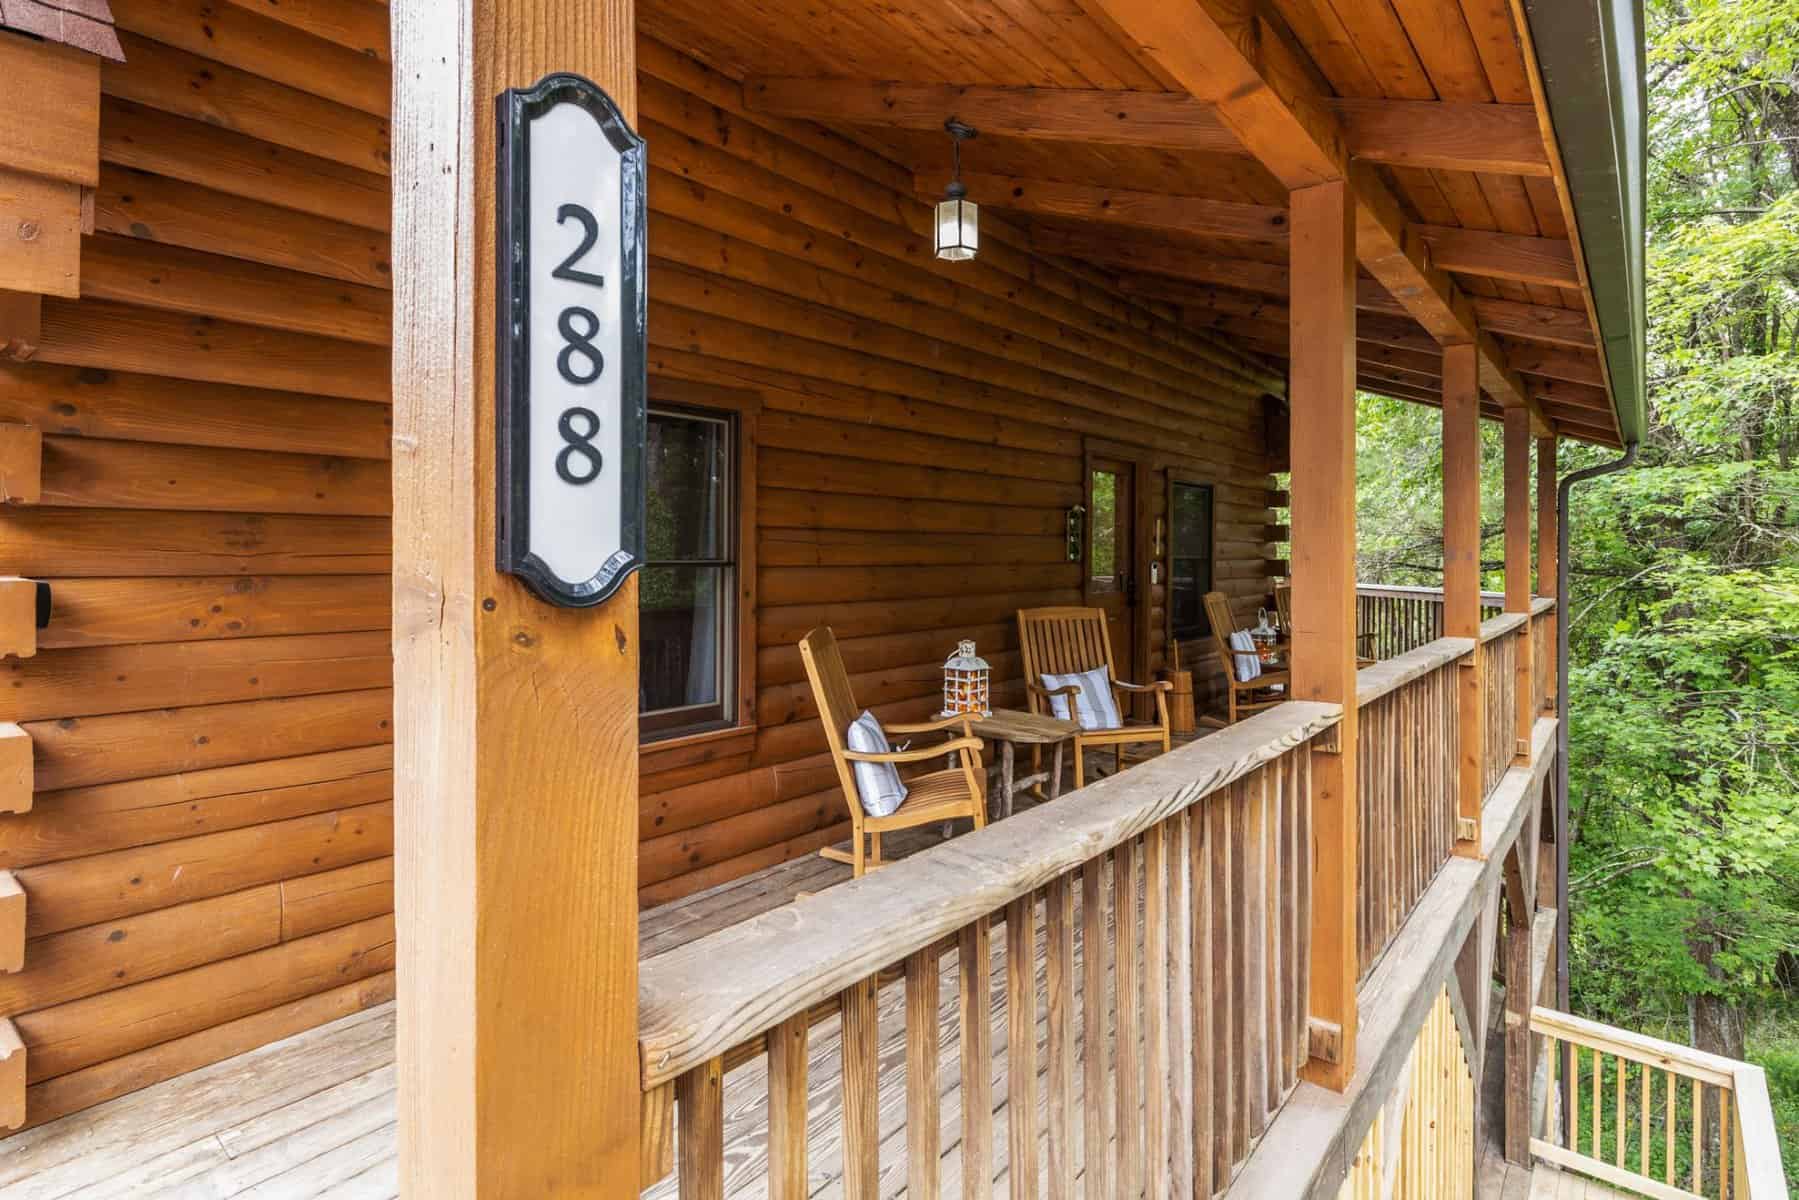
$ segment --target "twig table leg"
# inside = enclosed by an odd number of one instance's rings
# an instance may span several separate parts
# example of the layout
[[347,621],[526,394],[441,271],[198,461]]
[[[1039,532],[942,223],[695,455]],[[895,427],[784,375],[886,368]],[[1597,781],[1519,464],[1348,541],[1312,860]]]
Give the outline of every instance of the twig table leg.
[[1060,797],[1063,763],[1063,741],[1058,741],[1054,743],[1052,767],[1049,792],[1049,797],[1052,802]]
[[1001,764],[1001,793],[1004,816],[1009,817],[1013,814],[1014,804],[1014,763],[1015,747],[1011,740],[1000,740]]

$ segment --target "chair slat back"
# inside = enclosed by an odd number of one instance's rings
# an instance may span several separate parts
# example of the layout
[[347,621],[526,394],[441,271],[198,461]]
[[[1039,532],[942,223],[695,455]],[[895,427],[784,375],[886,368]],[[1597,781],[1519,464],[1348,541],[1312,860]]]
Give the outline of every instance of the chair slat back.
[[1277,612],[1281,628],[1291,637],[1292,623],[1291,610],[1292,588],[1291,584],[1281,584],[1276,586],[1274,590]]
[[1227,679],[1234,681],[1237,677],[1228,637],[1237,628],[1227,597],[1221,591],[1213,591],[1205,594],[1203,602],[1211,628],[1214,644]]
[[860,715],[833,631],[827,626],[819,626],[808,633],[799,643],[803,663],[851,815],[859,828],[862,811],[858,801],[852,766],[844,757],[846,731],[849,724]]
[[[1027,681],[1041,685],[1041,675],[1074,673],[1104,666],[1110,678],[1117,679],[1104,609],[1080,607],[1046,607],[1018,610],[1018,620],[1024,673]],[[1043,698],[1027,690],[1031,712],[1044,712]]]

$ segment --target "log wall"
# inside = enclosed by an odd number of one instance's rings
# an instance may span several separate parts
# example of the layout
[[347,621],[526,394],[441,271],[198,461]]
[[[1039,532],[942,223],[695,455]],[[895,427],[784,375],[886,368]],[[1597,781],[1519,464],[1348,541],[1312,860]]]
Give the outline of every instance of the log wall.
[[[43,431],[41,502],[0,508],[0,573],[50,580],[55,607],[34,656],[1,660],[0,718],[31,736],[36,783],[29,811],[0,814],[0,869],[13,871],[28,900],[24,970],[0,976],[0,1017],[11,1017],[28,1049],[28,1122],[33,1125],[388,998],[393,988],[389,458],[388,64],[386,7],[371,0],[327,0],[296,6],[114,0],[127,62],[102,71],[101,172],[78,300],[46,299],[36,358],[0,366],[0,420]],[[999,700],[1018,703],[1015,609],[1080,600],[1082,568],[1063,559],[1063,512],[1079,499],[1091,440],[1139,450],[1140,537],[1164,511],[1166,468],[1216,484],[1218,582],[1249,615],[1267,592],[1273,497],[1258,398],[1280,381],[1072,266],[1035,258],[996,220],[975,263],[937,264],[909,171],[818,128],[747,119],[733,82],[649,41],[642,47],[641,130],[650,142],[652,394],[702,402],[721,387],[756,404],[755,678],[743,730],[649,748],[642,757],[642,902],[656,904],[814,849],[846,828],[794,643],[819,620],[837,628],[862,701],[895,720],[935,711],[941,660],[959,636],[975,636],[1003,679]],[[1147,670],[1160,666],[1164,612],[1161,587],[1146,595]]]

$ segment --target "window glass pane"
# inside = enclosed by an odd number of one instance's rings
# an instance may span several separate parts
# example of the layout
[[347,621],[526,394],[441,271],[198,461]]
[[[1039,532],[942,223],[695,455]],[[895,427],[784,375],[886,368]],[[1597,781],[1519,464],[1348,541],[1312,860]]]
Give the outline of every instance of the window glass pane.
[[1213,589],[1212,566],[1212,490],[1211,486],[1176,483],[1171,487],[1171,573],[1169,595],[1171,629],[1175,637],[1183,639],[1207,635],[1210,631],[1203,607],[1203,595]]
[[1090,515],[1092,535],[1090,578],[1096,581],[1110,581],[1117,575],[1117,476],[1111,471],[1097,470],[1092,473],[1091,486],[1093,511]]
[[645,712],[718,704],[727,690],[728,664],[725,653],[731,568],[714,566],[648,566],[642,569],[640,587],[640,709]]
[[728,507],[728,425],[720,420],[683,414],[651,412],[647,430],[646,469],[647,560],[652,561],[726,558]]

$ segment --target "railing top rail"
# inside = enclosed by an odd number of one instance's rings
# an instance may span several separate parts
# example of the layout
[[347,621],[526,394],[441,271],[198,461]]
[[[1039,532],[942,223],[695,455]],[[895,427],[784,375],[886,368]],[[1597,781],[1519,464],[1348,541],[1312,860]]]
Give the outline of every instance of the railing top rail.
[[1477,643],[1473,638],[1440,638],[1406,653],[1361,669],[1358,673],[1358,707],[1365,706],[1409,683],[1472,653]]
[[727,1051],[1079,866],[1298,746],[1341,721],[1340,706],[1314,702],[1289,702],[1083,789],[1073,801],[1043,805],[677,948],[642,964],[640,975],[640,1042],[646,1091]]
[[[1357,583],[1358,594],[1373,597],[1442,601],[1443,589],[1439,586],[1394,585],[1373,583]],[[1504,604],[1504,592],[1484,591],[1479,594],[1483,604]]]
[[1538,616],[1553,611],[1557,605],[1554,597],[1544,596],[1538,596],[1533,599],[1530,611],[1533,616]]
[[1720,1088],[1733,1089],[1738,1071],[1745,1063],[1615,1027],[1542,1006],[1535,1006],[1531,1013],[1531,1026],[1537,1032],[1692,1078]]
[[1525,627],[1529,621],[1528,614],[1516,612],[1499,614],[1482,622],[1480,629],[1480,642],[1484,644],[1495,640]]

